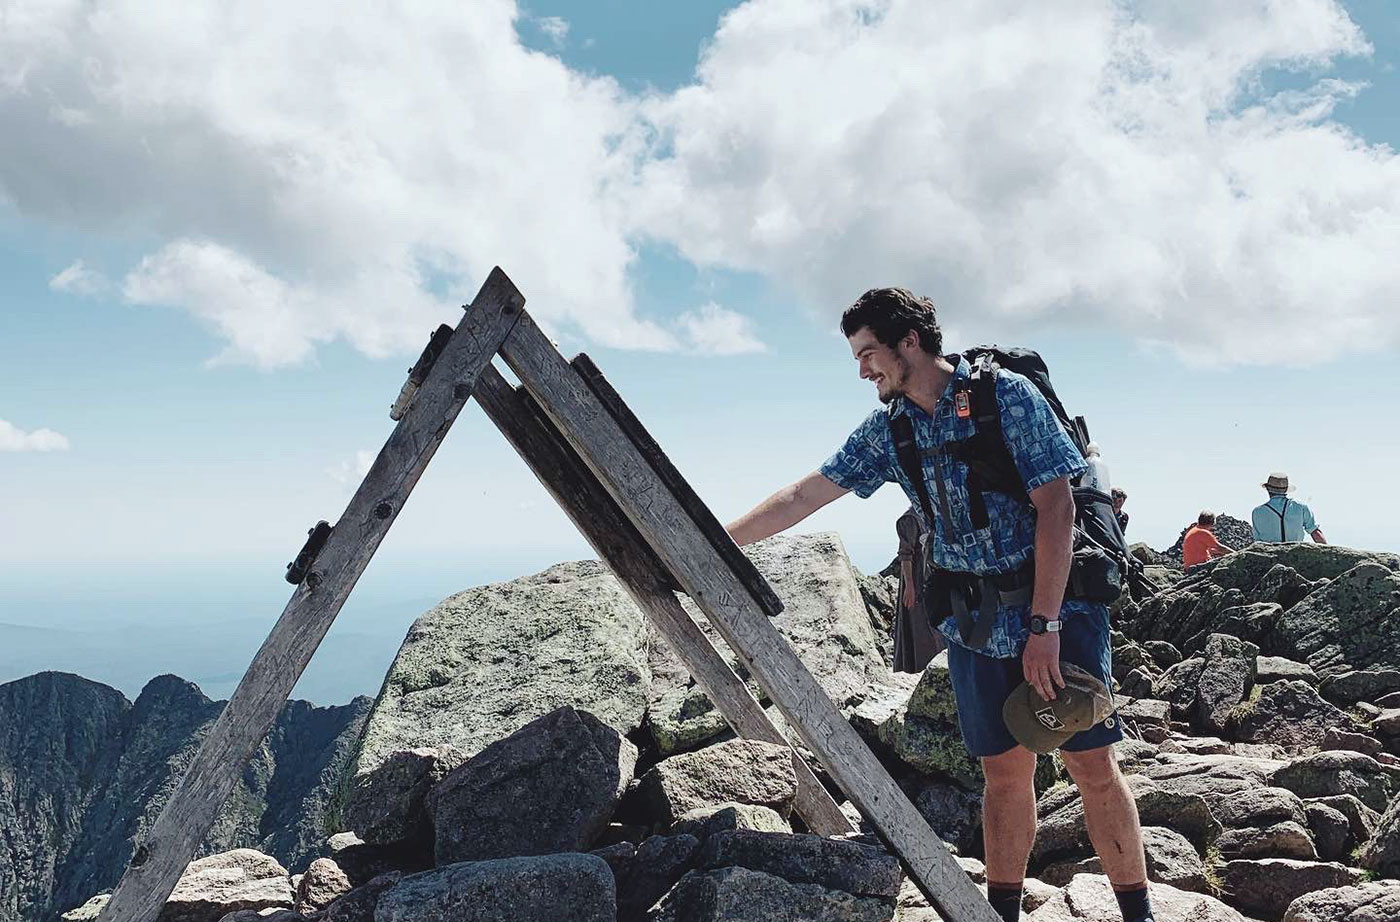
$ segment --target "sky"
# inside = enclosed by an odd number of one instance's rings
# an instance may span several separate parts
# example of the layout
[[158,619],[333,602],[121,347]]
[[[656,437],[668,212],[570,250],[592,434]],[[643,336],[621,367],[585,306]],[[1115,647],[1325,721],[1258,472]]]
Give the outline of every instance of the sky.
[[[502,266],[565,354],[588,351],[722,521],[818,466],[877,403],[835,327],[841,310],[870,286],[905,285],[935,300],[950,346],[1014,342],[1043,352],[1065,405],[1086,417],[1133,515],[1128,537],[1166,548],[1202,507],[1246,518],[1269,471],[1287,471],[1334,543],[1400,550],[1399,436],[1388,423],[1400,393],[1400,104],[1400,7],[1382,0],[1275,0],[1265,3],[799,0],[657,4],[634,0],[362,4],[146,4],[0,0],[0,625],[58,632],[0,662],[0,681],[41,668],[74,668],[133,692],[152,668],[191,671],[225,695],[287,600],[282,572],[317,519],[335,520],[393,426],[386,411],[432,328],[456,321],[493,265]],[[446,594],[589,554],[586,546],[476,407],[467,407],[383,544],[322,651],[365,643],[378,652],[352,661],[319,656],[298,691],[330,699],[352,686],[372,693],[412,618]],[[839,532],[858,567],[877,570],[895,553],[894,519],[908,502],[891,486],[870,500],[840,499],[797,530]]]

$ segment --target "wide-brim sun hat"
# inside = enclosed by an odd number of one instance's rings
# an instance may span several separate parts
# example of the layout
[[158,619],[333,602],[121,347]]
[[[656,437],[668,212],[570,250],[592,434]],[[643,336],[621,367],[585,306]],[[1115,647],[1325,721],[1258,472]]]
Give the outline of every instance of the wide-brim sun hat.
[[1113,717],[1112,696],[1103,682],[1080,667],[1062,661],[1059,668],[1066,687],[1056,689],[1056,699],[1047,702],[1029,683],[1024,682],[1011,692],[1003,706],[1003,721],[1017,742],[1032,752],[1044,754],[1054,751],[1075,735]]
[[1267,478],[1261,485],[1268,490],[1278,492],[1290,492],[1292,488],[1287,474],[1279,472],[1274,472],[1269,474]]

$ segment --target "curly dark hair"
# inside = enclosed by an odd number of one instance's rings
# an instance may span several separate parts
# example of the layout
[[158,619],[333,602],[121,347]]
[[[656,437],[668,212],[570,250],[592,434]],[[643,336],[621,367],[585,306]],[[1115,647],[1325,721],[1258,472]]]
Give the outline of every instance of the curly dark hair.
[[903,288],[877,288],[865,292],[842,314],[841,327],[843,335],[850,337],[863,328],[868,327],[880,343],[893,348],[911,330],[918,332],[921,349],[937,357],[942,354],[942,334],[936,318],[936,308],[930,299],[918,296]]

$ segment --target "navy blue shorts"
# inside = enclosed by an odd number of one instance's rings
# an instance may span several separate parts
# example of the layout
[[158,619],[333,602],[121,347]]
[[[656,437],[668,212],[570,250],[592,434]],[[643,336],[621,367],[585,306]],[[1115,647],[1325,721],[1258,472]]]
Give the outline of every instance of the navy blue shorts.
[[[957,705],[960,728],[968,753],[977,758],[999,755],[1015,747],[1017,743],[1002,720],[1002,708],[1007,697],[1024,679],[1021,658],[996,658],[973,652],[951,641],[948,645],[949,672]],[[1111,689],[1111,647],[1108,608],[1102,604],[1064,613],[1065,621],[1061,633],[1061,660],[1079,666],[1097,677]],[[1071,751],[1085,751],[1109,745],[1124,738],[1117,714],[1072,737],[1060,749]]]

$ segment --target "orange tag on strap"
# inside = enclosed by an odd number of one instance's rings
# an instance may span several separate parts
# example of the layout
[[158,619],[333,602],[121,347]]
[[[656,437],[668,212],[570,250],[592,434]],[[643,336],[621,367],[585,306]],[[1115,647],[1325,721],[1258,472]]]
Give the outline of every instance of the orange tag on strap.
[[968,392],[964,390],[959,390],[954,393],[954,401],[956,416],[960,419],[966,419],[970,418],[971,414],[970,400]]

